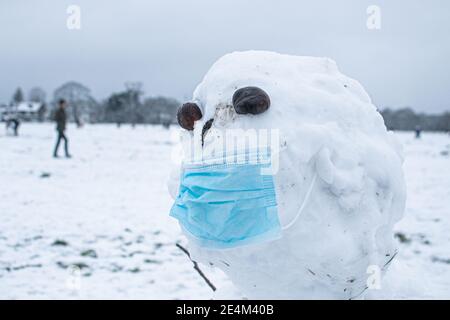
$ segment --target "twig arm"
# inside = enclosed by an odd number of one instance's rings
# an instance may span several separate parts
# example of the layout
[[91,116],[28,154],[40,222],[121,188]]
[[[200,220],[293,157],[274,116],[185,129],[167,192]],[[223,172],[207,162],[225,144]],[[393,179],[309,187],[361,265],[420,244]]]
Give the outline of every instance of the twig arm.
[[192,260],[189,251],[180,244],[176,242],[176,246],[185,253],[193,264],[194,266],[194,268],[204,280],[207,284],[212,290],[212,291],[216,291],[216,288],[199,267],[197,262]]

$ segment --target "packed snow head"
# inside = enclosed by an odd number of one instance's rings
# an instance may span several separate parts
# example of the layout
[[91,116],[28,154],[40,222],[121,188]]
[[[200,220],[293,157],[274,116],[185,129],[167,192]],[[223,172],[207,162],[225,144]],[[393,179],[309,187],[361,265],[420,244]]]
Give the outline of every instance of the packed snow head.
[[[173,215],[179,219],[183,230],[189,240],[191,255],[194,260],[218,267],[224,271],[238,288],[249,298],[340,298],[345,299],[361,297],[370,287],[380,285],[367,280],[371,272],[383,274],[395,257],[396,249],[393,237],[393,226],[402,217],[405,203],[405,185],[402,168],[401,146],[397,143],[392,133],[387,131],[382,118],[366,92],[358,82],[340,73],[335,62],[327,58],[293,56],[261,51],[227,53],[212,66],[194,92],[192,101],[182,106],[178,113],[179,124],[185,129],[182,133],[182,145],[205,159],[216,159],[227,145],[228,132],[233,132],[233,138],[244,136],[246,142],[240,146],[247,147],[256,141],[258,147],[266,147],[270,152],[272,179],[264,178],[264,187],[263,198],[273,195],[274,199],[260,206],[256,199],[260,188],[248,189],[254,177],[240,167],[229,167],[219,172],[216,166],[202,168],[202,175],[183,175],[186,167],[181,165],[181,175],[175,174],[169,186],[181,211]],[[225,241],[222,246],[215,240],[203,241],[202,237],[217,237]],[[230,186],[238,189],[240,180],[242,184],[242,193],[230,193]],[[224,239],[225,235],[239,235],[241,231],[242,237]],[[217,219],[217,215],[227,215],[227,220]],[[244,212],[252,215],[238,216]]]

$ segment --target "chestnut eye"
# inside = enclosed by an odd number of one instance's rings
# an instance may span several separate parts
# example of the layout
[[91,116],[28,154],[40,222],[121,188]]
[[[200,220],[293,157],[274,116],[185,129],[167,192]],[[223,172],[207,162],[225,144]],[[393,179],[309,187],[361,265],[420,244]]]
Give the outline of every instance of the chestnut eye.
[[263,90],[257,87],[250,87],[239,88],[233,95],[232,102],[236,113],[241,114],[254,114],[252,115],[260,114],[266,111],[270,106],[270,99],[267,93]]
[[195,121],[200,120],[202,117],[201,109],[199,108],[197,104],[191,102],[183,104],[178,110],[177,113],[177,119],[180,126],[185,129],[190,131],[194,129],[194,125]]

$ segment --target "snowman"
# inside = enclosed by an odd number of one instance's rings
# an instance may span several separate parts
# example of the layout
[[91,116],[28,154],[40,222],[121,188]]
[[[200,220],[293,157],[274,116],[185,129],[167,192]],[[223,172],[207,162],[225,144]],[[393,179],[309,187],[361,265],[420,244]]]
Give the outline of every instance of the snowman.
[[397,254],[393,234],[393,226],[403,215],[406,195],[402,164],[401,147],[391,132],[387,131],[382,118],[366,92],[358,82],[340,73],[335,62],[327,58],[293,56],[261,51],[227,53],[212,66],[194,92],[192,101],[184,104],[178,111],[178,122],[183,129],[181,135],[184,158],[168,184],[175,201],[170,214],[177,219],[188,240],[192,259],[221,269],[245,296],[252,299],[361,299],[372,287],[368,271],[383,275]]

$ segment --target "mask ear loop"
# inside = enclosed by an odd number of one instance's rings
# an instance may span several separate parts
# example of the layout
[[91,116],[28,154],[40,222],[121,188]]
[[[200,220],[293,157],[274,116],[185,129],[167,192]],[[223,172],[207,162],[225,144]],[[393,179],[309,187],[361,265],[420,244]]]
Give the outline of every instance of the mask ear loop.
[[296,215],[291,222],[286,225],[282,227],[282,230],[286,230],[290,228],[290,227],[294,225],[300,216],[306,205],[309,199],[316,181],[317,175],[317,171],[315,171],[311,182],[306,195]]

